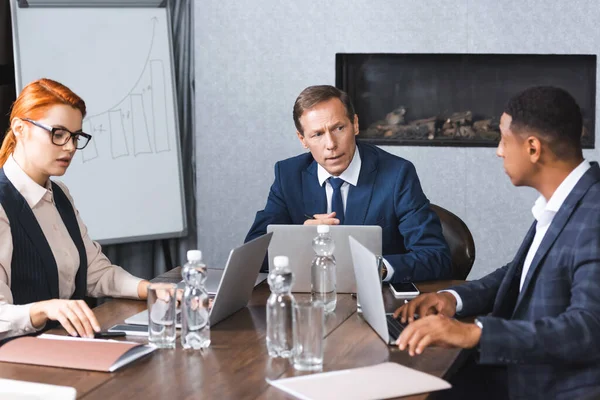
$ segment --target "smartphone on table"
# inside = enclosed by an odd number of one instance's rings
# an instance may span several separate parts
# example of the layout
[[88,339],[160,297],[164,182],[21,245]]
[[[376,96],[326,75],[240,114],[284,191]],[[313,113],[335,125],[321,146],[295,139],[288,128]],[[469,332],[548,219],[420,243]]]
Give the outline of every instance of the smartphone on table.
[[124,332],[128,336],[148,336],[148,326],[142,325],[121,324],[117,324],[108,329],[108,332]]
[[389,286],[395,298],[400,299],[412,299],[418,296],[420,292],[416,286],[411,282],[402,282],[398,283],[391,283]]

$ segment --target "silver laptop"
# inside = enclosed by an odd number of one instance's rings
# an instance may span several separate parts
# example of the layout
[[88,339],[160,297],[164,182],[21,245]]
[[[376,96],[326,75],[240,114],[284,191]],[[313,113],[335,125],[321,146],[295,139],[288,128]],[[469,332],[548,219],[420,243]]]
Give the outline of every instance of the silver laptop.
[[377,270],[377,256],[366,247],[353,237],[349,237],[349,242],[350,250],[353,262],[355,276],[357,283],[357,297],[361,305],[363,317],[387,345],[394,345],[400,334],[406,325],[393,318],[392,314],[386,314],[385,310],[380,279]]
[[[205,287],[210,296],[213,297],[217,294],[218,289],[225,271],[224,269],[208,268],[207,271],[207,278],[205,282]],[[258,273],[258,277],[257,275],[254,286],[256,286],[266,280],[268,275],[267,273]],[[183,280],[178,283],[178,288],[185,288],[185,283]]]
[[[226,265],[221,275],[209,317],[211,326],[215,325],[247,305],[251,297],[254,286],[264,280],[267,274],[258,274],[264,260],[272,235],[269,233],[242,245],[231,251]],[[124,322],[128,324],[141,325],[148,325],[148,312],[145,310],[128,318]],[[177,328],[181,326],[178,315]]]
[[[315,253],[312,247],[312,240],[317,234],[317,225],[267,225],[267,232],[272,232],[273,236],[269,249],[269,270],[273,269],[273,260],[275,256],[280,255],[288,256],[294,276],[293,292],[311,292],[311,266]],[[356,281],[354,276],[348,240],[350,235],[356,238],[375,254],[382,254],[382,230],[380,226],[368,226],[336,225],[329,228],[335,244],[334,255],[336,259],[336,281],[337,285],[336,289],[338,293],[356,293]]]

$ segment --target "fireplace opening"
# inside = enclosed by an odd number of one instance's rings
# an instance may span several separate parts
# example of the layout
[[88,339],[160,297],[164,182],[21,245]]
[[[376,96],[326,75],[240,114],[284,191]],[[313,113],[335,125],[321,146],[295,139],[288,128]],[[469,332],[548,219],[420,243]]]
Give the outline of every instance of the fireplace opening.
[[561,87],[573,95],[582,109],[584,124],[582,135],[583,148],[594,148],[595,139],[596,79],[596,55],[485,54],[360,54],[338,53],[336,57],[336,86],[349,94],[359,117],[360,137],[363,141],[384,145],[487,147],[496,147],[499,139],[499,118],[509,98],[528,87],[546,85]]

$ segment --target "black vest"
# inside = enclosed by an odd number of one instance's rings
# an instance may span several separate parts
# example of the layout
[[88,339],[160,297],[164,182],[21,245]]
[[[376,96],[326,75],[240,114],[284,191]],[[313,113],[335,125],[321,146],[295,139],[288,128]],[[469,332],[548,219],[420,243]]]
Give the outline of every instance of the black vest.
[[[23,197],[5,175],[4,170],[0,168],[0,203],[4,209],[10,223],[13,245],[13,250],[11,266],[11,289],[14,304],[26,304],[46,300],[59,298],[58,271],[56,261],[46,238],[31,209]],[[87,256],[75,213],[71,203],[59,186],[51,181],[55,205],[79,253],[80,263],[75,279],[75,291],[71,299],[83,299],[86,293],[87,279]]]

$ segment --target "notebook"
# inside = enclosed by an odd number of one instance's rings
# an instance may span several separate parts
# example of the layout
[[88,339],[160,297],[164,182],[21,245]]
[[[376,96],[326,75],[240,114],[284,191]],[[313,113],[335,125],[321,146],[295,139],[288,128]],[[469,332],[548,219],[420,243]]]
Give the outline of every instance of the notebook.
[[108,340],[79,338],[45,334],[35,337],[23,337],[12,340],[0,347],[0,362],[6,362],[98,371],[105,372],[112,372],[156,350],[155,346],[131,342]]

